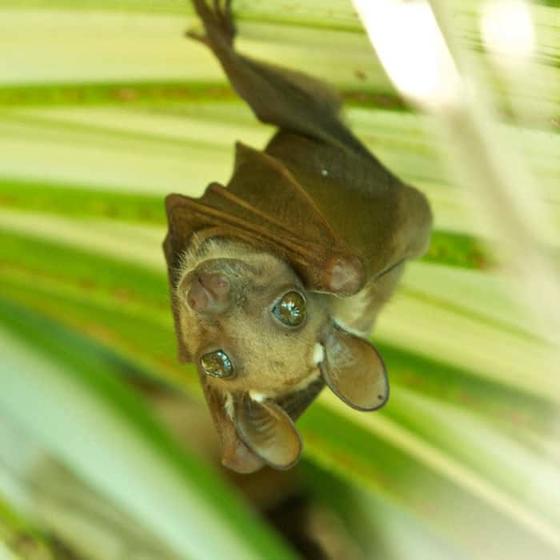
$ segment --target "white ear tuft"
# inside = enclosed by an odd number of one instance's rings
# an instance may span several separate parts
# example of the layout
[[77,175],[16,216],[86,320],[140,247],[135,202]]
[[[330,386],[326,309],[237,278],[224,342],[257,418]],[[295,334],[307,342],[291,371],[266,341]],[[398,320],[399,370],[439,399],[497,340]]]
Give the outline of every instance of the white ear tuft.
[[320,364],[324,359],[325,354],[323,345],[320,343],[316,343],[314,347],[313,354],[313,364],[316,365]]

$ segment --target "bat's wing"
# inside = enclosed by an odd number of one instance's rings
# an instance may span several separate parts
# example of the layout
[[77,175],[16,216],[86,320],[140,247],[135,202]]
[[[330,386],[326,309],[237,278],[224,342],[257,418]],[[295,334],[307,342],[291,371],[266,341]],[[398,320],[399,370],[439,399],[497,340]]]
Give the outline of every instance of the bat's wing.
[[[236,173],[229,184],[230,191],[271,216],[278,216],[288,229],[275,243],[279,249],[288,249],[289,259],[311,289],[348,295],[360,280],[377,278],[401,261],[418,256],[427,248],[431,220],[429,208],[425,199],[418,191],[403,184],[357,139],[340,118],[340,98],[328,85],[307,75],[259,62],[240,55],[234,47],[235,29],[230,2],[211,4],[209,0],[192,0],[204,28],[204,34],[195,36],[210,48],[221,64],[232,86],[260,120],[278,127],[279,131],[262,154],[242,147],[238,148]],[[333,240],[332,229],[335,233],[333,251],[340,247],[341,234],[347,243],[344,253],[360,259],[365,271],[347,263],[338,266],[319,251],[316,258],[310,258],[309,251],[324,248]],[[326,221],[331,228],[331,235],[315,235],[317,222],[313,217],[319,214],[316,204],[329,214]],[[298,239],[303,239],[308,255],[302,255],[297,246]],[[305,192],[310,193],[315,204],[302,204]],[[331,278],[333,274],[345,285],[344,290]],[[268,233],[280,233],[272,227],[267,227]],[[321,271],[320,277],[310,277],[314,271]],[[247,173],[241,170],[249,166],[255,166]],[[276,167],[276,180],[270,173]]]
[[176,194],[169,195],[166,200],[169,231],[164,245],[171,279],[176,284],[182,255],[188,246],[192,233],[204,230],[210,235],[236,239],[246,242],[257,249],[269,251],[288,261],[300,276],[308,289],[345,295],[359,291],[365,282],[364,265],[358,256],[354,254],[327,221],[314,201],[280,161],[266,154],[238,144],[235,170],[227,189],[216,183],[211,184],[201,198],[196,199]]
[[431,212],[425,196],[416,189],[404,183],[371,154],[363,155],[301,135],[281,131],[272,138],[265,152],[283,163],[297,182],[305,186],[307,191],[322,210],[326,220],[364,264],[367,281],[376,279],[405,260],[418,257],[427,250],[431,228]]

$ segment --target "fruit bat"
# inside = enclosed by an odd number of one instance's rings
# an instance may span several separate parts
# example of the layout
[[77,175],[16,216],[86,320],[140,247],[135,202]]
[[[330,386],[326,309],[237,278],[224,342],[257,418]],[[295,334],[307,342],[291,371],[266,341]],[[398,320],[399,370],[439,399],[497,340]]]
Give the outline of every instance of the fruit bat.
[[212,182],[199,199],[173,193],[166,198],[168,232],[164,244],[180,361],[196,363],[204,393],[221,439],[223,464],[239,472],[253,472],[266,464],[281,470],[297,463],[303,444],[294,423],[326,385],[348,405],[362,411],[376,410],[387,401],[389,390],[384,361],[368,338],[378,312],[394,290],[407,259],[420,256],[428,246],[432,216],[424,195],[395,176],[358,140],[340,118],[340,98],[325,84],[304,74],[255,61],[238,53],[234,47],[235,29],[230,2],[192,0],[204,32],[188,34],[206,45],[216,56],[234,89],[261,121],[279,128],[263,151],[237,143],[233,173],[226,187]]

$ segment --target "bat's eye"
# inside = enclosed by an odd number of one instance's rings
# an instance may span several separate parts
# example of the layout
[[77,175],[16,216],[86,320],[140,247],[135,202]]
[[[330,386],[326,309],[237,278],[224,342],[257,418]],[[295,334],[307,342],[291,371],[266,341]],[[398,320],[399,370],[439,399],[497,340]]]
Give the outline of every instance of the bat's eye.
[[294,327],[301,325],[306,317],[306,303],[304,297],[299,292],[291,291],[285,294],[275,305],[272,310],[273,315],[282,323],[287,326]]
[[233,376],[234,372],[233,366],[231,360],[225,352],[221,350],[217,350],[203,355],[200,360],[203,371],[210,376],[220,378],[225,378]]

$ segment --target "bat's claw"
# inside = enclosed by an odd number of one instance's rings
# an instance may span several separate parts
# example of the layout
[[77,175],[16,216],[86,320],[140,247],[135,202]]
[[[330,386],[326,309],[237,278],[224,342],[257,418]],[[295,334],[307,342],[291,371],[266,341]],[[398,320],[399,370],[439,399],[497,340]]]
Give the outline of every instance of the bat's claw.
[[225,48],[232,48],[236,32],[234,21],[233,22],[232,4],[232,0],[213,0],[212,8],[206,0],[192,0],[193,6],[203,23],[205,35],[194,31],[187,31],[187,36],[205,44],[214,50],[219,50]]
[[207,36],[197,31],[191,29],[184,32],[185,37],[195,40],[209,46],[209,44]]

